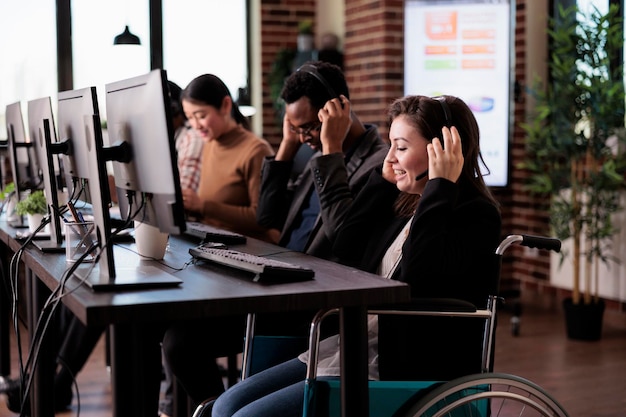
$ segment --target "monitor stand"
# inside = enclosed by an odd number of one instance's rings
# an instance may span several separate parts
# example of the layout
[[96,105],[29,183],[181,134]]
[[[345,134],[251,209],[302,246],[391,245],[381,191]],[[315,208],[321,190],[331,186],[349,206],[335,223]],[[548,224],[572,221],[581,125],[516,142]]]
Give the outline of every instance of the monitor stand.
[[32,242],[32,244],[39,249],[42,253],[61,253],[66,251],[65,241],[58,243],[52,240],[48,237],[45,239],[39,240],[36,235]]
[[7,220],[7,223],[10,227],[18,229],[27,228],[29,227],[27,223],[22,219],[9,219],[11,220]]
[[[40,232],[34,236],[32,240],[32,244],[39,249],[42,253],[62,253],[66,251],[65,238],[63,234],[59,231],[51,235],[50,233]],[[48,227],[51,229],[54,225],[52,222]]]
[[83,282],[95,292],[116,291],[175,287],[181,284],[182,280],[154,266],[144,265],[115,268],[116,274],[113,278],[99,273],[100,269],[98,265],[89,265],[85,264],[78,267],[74,274],[74,278]]
[[[41,251],[45,253],[60,253],[65,252],[66,248],[64,239],[59,243],[52,240],[49,234],[45,233],[39,233],[31,238],[31,243]],[[17,231],[15,234],[15,240],[23,241],[31,237],[31,235],[29,231],[21,232],[23,231]]]

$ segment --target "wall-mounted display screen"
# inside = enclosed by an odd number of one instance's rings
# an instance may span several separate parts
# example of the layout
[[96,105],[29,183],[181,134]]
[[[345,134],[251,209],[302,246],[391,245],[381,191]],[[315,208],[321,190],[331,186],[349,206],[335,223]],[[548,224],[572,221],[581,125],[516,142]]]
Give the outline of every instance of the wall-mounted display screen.
[[509,174],[509,138],[511,129],[512,69],[512,31],[513,23],[510,0],[405,0],[405,94],[415,94],[433,96],[445,94],[457,96],[464,100],[474,112],[481,131],[481,152],[490,173],[484,177],[489,186],[507,186]]

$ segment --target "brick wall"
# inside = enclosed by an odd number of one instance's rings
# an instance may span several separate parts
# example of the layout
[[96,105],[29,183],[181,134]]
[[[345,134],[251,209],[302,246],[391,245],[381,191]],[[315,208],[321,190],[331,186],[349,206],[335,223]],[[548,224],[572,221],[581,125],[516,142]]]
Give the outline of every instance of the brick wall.
[[[524,190],[524,184],[528,174],[515,166],[522,161],[525,155],[524,134],[519,125],[526,117],[525,110],[527,106],[524,90],[528,80],[526,56],[526,25],[527,19],[533,17],[526,14],[526,5],[529,0],[519,0],[515,2],[516,8],[514,48],[515,78],[520,85],[519,94],[514,103],[514,119],[510,154],[511,158],[510,185],[504,190],[499,191],[498,195],[504,206],[504,229],[513,233],[521,233],[543,235],[549,234],[549,219],[546,211],[542,209],[543,201],[537,201]],[[503,268],[503,276],[508,277],[521,281],[524,287],[532,286],[537,289],[544,289],[548,283],[550,271],[549,254],[541,252],[531,251],[518,247],[512,250],[512,256],[508,257]]]
[[298,23],[306,19],[315,19],[316,0],[261,0],[260,7],[260,22],[262,42],[261,53],[261,65],[263,108],[262,112],[263,122],[263,135],[271,144],[278,145],[282,137],[280,125],[276,124],[275,112],[270,95],[268,79],[274,61],[281,50],[287,48],[295,49],[297,45]]
[[356,112],[363,121],[378,125],[382,137],[386,139],[389,135],[385,113],[388,103],[403,94],[404,63],[403,58],[403,0],[385,0],[381,1],[365,0],[346,0],[345,6],[346,16],[346,35],[344,51],[345,57],[345,72]]
[[[403,0],[345,0],[345,37],[344,42],[345,70],[355,111],[364,122],[377,124],[385,139],[388,133],[385,111],[388,102],[403,94]],[[264,101],[263,118],[264,137],[276,145],[280,140],[280,129],[275,125],[267,81],[267,76],[278,51],[283,47],[295,47],[298,21],[315,17],[315,0],[261,0],[263,92]],[[523,189],[525,173],[514,168],[524,157],[523,133],[518,126],[525,116],[525,97],[522,93],[514,104],[514,125],[512,134],[510,186],[494,190],[502,206],[504,234],[548,234],[548,219],[546,213],[539,208],[541,202],[534,201]],[[503,260],[502,274],[504,279],[522,282],[524,286],[546,290],[549,274],[549,257],[544,253],[534,253],[515,246]],[[516,10],[515,47],[515,79],[520,81],[522,92],[526,76],[526,4],[528,0],[517,0],[515,4]]]

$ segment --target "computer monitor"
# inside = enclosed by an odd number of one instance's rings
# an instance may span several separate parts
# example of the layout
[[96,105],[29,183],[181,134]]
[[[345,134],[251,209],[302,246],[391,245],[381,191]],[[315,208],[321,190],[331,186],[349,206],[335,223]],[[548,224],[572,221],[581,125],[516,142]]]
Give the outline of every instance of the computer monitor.
[[[16,197],[19,200],[21,192],[39,187],[41,181],[39,176],[38,159],[35,154],[36,150],[32,142],[29,141],[26,135],[20,101],[6,106],[6,118],[7,140],[8,152],[10,161],[12,180],[14,184]],[[22,216],[16,215],[7,219],[10,225],[17,228],[22,227],[28,227]]]
[[176,158],[168,85],[165,71],[157,69],[140,76],[112,83],[106,85],[107,128],[116,187],[118,191],[121,213],[128,213],[128,202],[132,200],[132,207],[142,209],[132,214],[134,220],[157,227],[162,233],[179,234],[185,232],[185,217]]
[[138,266],[126,267],[116,266],[112,248],[109,207],[109,185],[106,163],[112,161],[122,217],[129,221],[137,220],[159,227],[162,231],[173,234],[183,233],[185,227],[184,210],[172,138],[173,132],[169,110],[169,97],[165,72],[161,70],[155,70],[145,75],[107,85],[107,114],[109,143],[104,142],[99,115],[93,114],[72,113],[74,118],[82,118],[85,135],[86,146],[80,152],[85,152],[84,158],[77,153],[74,157],[86,160],[89,171],[88,178],[94,217],[101,250],[97,267],[81,266],[76,270],[75,275],[96,291],[159,287],[169,287],[179,285],[182,281],[173,275],[160,269],[142,262]]
[[[77,187],[86,187],[89,191],[88,196],[96,229],[98,264],[94,266],[90,264],[78,267],[75,272],[76,276],[92,288],[100,288],[100,284],[112,288],[116,275],[111,236],[110,197],[102,133],[96,90],[95,86],[88,88],[58,92],[58,112],[59,136],[64,146],[53,149],[62,156],[66,180]],[[71,189],[73,197],[69,200],[74,203],[82,193]]]
[[53,145],[53,152],[59,153],[63,169],[63,176],[68,188],[70,200],[79,200],[91,203],[88,180],[91,171],[87,157],[86,159],[88,142],[84,116],[91,116],[100,114],[98,106],[96,87],[85,88],[58,92],[57,115],[57,126],[58,136],[61,146],[56,148]]
[[60,206],[58,191],[63,185],[59,182],[60,168],[58,157],[51,149],[53,144],[57,144],[57,138],[50,97],[43,97],[28,102],[28,124],[31,141],[36,150],[37,159],[41,167],[44,193],[48,204],[48,213],[50,217],[49,239],[32,241],[40,250],[51,252],[61,252],[65,250],[64,241],[61,231],[61,219],[59,214]]

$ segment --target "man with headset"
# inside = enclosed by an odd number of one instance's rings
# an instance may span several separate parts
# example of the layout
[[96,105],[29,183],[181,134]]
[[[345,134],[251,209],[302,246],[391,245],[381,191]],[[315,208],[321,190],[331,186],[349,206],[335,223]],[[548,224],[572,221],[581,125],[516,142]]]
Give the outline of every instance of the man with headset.
[[[376,126],[363,124],[351,109],[347,84],[340,68],[332,64],[317,61],[304,64],[286,80],[281,96],[287,105],[283,123],[283,139],[275,156],[264,161],[257,219],[259,224],[273,229],[280,245],[330,260],[333,234],[345,216],[355,196],[365,183],[371,170],[382,164],[389,147],[380,137]],[[220,372],[215,360],[219,357],[242,352],[245,317],[221,317],[220,319],[181,323],[167,330],[163,342],[165,360],[194,403],[217,397],[223,390]],[[257,319],[257,334],[306,335],[314,312],[298,314],[281,315],[278,321],[264,315]],[[295,181],[291,180],[294,161],[301,144],[306,144],[316,151]],[[328,332],[333,330],[327,325]],[[162,415],[169,414],[161,410]]]
[[[262,180],[257,218],[259,224],[276,230],[280,235],[278,241],[279,245],[326,259],[331,259],[331,242],[335,231],[343,220],[352,202],[353,197],[362,187],[373,169],[382,164],[389,147],[380,137],[376,126],[363,124],[352,110],[346,81],[339,67],[328,63],[317,61],[305,63],[286,80],[281,95],[286,104],[283,125],[283,139],[275,156],[267,158],[262,169]],[[306,144],[316,151],[299,177],[294,181],[289,181],[295,155],[302,144]]]

